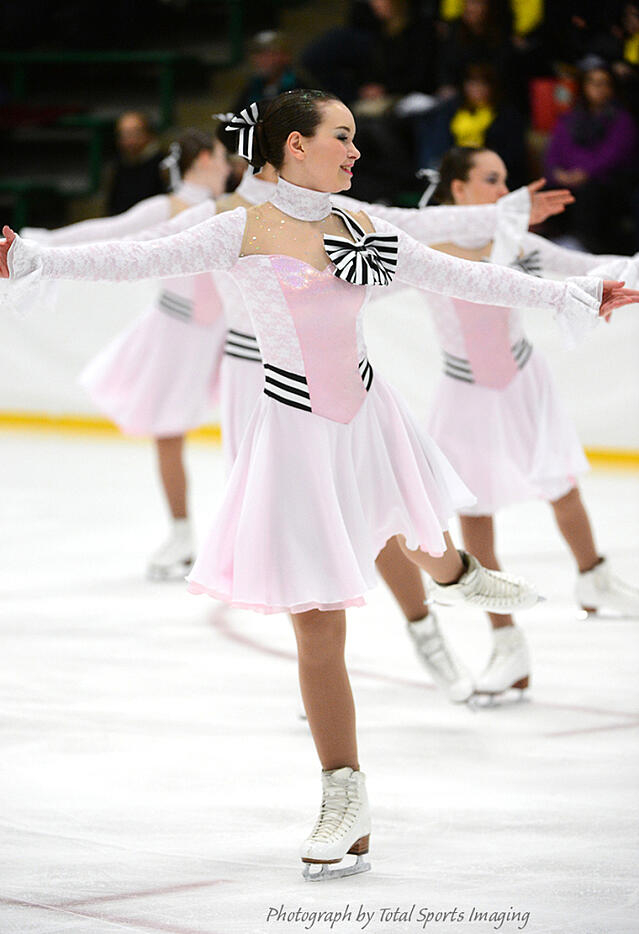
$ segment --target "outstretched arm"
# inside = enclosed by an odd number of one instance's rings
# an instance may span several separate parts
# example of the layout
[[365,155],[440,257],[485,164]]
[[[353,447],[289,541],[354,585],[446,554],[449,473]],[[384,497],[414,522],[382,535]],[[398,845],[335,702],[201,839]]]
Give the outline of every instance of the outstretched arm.
[[510,307],[546,307],[552,310],[569,340],[574,340],[581,330],[594,325],[598,316],[608,317],[615,307],[639,301],[639,291],[623,289],[623,283],[603,281],[597,278],[573,278],[563,282],[540,279],[500,266],[463,260],[432,250],[388,224],[372,217],[377,232],[384,234],[396,233],[399,243],[396,278],[413,287],[481,303]]
[[116,216],[90,219],[53,230],[34,228],[23,228],[21,236],[46,246],[64,246],[119,239],[131,235],[167,220],[170,215],[170,203],[168,195],[156,195],[138,203],[128,210]]
[[493,238],[498,228],[506,225],[519,239],[527,230],[529,225],[539,223],[554,214],[561,213],[574,199],[566,189],[543,192],[539,191],[546,179],[540,179],[528,186],[517,190],[499,199],[495,204],[466,206],[447,205],[415,209],[391,207],[361,202],[343,195],[332,195],[332,200],[338,207],[355,212],[362,210],[390,223],[421,242],[427,244],[440,242],[458,237],[483,238],[485,243]]
[[170,219],[158,224],[148,227],[140,232],[132,233],[126,237],[130,240],[143,241],[170,236],[183,231],[215,216],[217,211],[216,201],[210,199],[181,212]]
[[77,279],[122,281],[156,277],[170,277],[194,274],[216,269],[230,269],[235,263],[239,254],[246,216],[244,208],[220,215],[173,236],[141,243],[133,241],[97,243],[83,246],[50,248],[42,247],[18,237],[6,226],[3,231],[7,239],[0,247],[0,276],[18,280],[31,277],[33,282],[38,279]]
[[[604,270],[610,267],[609,278],[623,278],[630,287],[635,287],[637,273],[639,273],[639,254],[635,257],[601,254],[593,254],[560,246],[545,238],[528,232],[521,241],[521,246],[525,253],[537,252],[543,274],[553,274],[564,276],[592,275],[595,268]],[[636,270],[634,282],[631,273],[634,266]],[[619,270],[627,270],[622,276]]]

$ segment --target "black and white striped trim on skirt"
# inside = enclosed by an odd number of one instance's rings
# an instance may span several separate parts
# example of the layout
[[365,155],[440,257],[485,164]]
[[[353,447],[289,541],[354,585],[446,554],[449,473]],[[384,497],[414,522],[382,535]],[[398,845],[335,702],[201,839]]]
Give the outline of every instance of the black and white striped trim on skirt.
[[168,290],[163,290],[160,295],[158,303],[160,310],[168,315],[184,322],[188,322],[192,320],[193,314],[193,301],[190,299]]
[[256,336],[233,330],[235,329],[228,329],[224,349],[224,354],[230,356],[260,363],[261,361],[261,356]]
[[[293,373],[269,364],[264,364],[265,374],[265,384],[264,393],[271,398],[288,405],[307,411],[312,412],[307,380],[303,375]],[[366,357],[359,363],[358,368],[366,391],[369,391],[373,381],[373,369]]]
[[[444,374],[450,377],[470,383],[475,383],[475,381],[470,363],[467,359],[458,357],[444,351]],[[532,352],[532,346],[528,340],[524,337],[511,347],[511,351],[517,367],[521,370],[526,364]]]

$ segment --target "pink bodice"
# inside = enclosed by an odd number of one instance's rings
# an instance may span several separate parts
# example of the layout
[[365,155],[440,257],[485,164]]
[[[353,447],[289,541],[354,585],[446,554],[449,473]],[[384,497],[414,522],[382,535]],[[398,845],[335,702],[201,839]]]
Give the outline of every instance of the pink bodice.
[[[265,367],[268,395],[323,417],[343,423],[350,422],[365,400],[372,375],[366,361],[366,351],[359,324],[359,316],[366,299],[366,290],[336,278],[330,264],[322,271],[298,259],[285,255],[245,256],[237,264],[232,273],[243,293],[258,299],[247,304]],[[261,294],[256,294],[255,283],[260,280]]]

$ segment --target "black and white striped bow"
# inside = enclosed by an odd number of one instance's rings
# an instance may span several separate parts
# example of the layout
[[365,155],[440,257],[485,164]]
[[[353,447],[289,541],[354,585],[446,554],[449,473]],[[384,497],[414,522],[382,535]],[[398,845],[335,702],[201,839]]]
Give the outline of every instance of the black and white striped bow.
[[253,155],[253,147],[255,127],[259,119],[259,108],[257,103],[253,102],[245,109],[238,114],[232,114],[218,115],[221,117],[229,118],[227,121],[226,131],[234,132],[238,132],[237,153],[248,161],[252,161]]
[[517,269],[523,272],[534,276],[541,277],[542,269],[540,250],[534,250],[519,257],[510,264],[512,268]]
[[396,270],[398,250],[398,239],[396,235],[382,235],[375,232],[367,233],[350,215],[338,208],[333,207],[332,212],[340,217],[353,237],[354,242],[346,238],[324,234],[324,246],[327,254],[335,266],[335,275],[353,284],[360,285],[389,285]]

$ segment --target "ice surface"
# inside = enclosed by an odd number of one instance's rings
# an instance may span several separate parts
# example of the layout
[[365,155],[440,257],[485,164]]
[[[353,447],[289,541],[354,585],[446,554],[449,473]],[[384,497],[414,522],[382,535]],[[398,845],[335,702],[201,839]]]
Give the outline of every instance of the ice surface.
[[[304,884],[296,849],[315,819],[320,794],[318,767],[307,727],[299,720],[293,638],[287,618],[228,611],[210,598],[188,596],[182,584],[150,584],[143,577],[146,559],[167,533],[152,451],[145,443],[15,432],[0,439],[2,537],[0,631],[2,641],[0,807],[0,934],[145,934],[290,934],[307,930],[348,934],[364,929],[357,910],[375,913],[368,934],[515,931],[549,934],[631,934],[639,930],[636,868],[639,704],[637,620],[575,620],[572,564],[543,503],[506,511],[499,523],[499,549],[507,567],[532,579],[549,600],[520,617],[533,653],[534,671],[529,701],[476,712],[447,704],[414,658],[398,609],[381,585],[363,610],[351,610],[348,652],[357,704],[361,753],[373,810],[372,873],[331,883]],[[639,547],[639,487],[636,473],[597,471],[583,482],[601,551],[609,555],[619,575],[636,584]],[[221,493],[221,453],[212,445],[189,448],[193,510],[201,537]],[[480,670],[489,652],[489,632],[482,615],[450,609],[440,614],[450,640],[473,669]],[[530,911],[527,921],[417,921],[419,909],[469,911]],[[269,907],[352,913],[342,921],[267,921]],[[381,908],[400,909],[395,920],[381,921]]]

